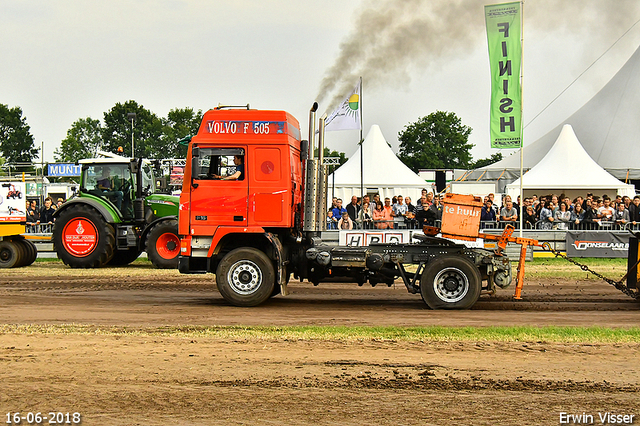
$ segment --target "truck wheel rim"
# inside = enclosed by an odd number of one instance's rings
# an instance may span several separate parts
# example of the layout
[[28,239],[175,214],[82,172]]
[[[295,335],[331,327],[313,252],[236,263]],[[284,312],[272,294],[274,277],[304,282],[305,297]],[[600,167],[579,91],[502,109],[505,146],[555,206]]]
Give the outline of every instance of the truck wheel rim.
[[245,295],[249,295],[257,291],[261,284],[263,279],[262,273],[259,267],[254,262],[247,260],[242,260],[233,264],[229,271],[227,278],[229,284],[235,293]]
[[67,252],[76,257],[85,257],[91,254],[95,249],[98,243],[98,232],[96,227],[93,222],[85,218],[74,218],[65,225],[62,231],[62,244]]
[[467,276],[459,268],[450,267],[442,270],[435,276],[433,285],[436,296],[447,303],[454,303],[463,299],[469,291],[469,282]]
[[156,242],[156,250],[161,257],[165,259],[174,259],[178,255],[180,243],[178,237],[172,233],[168,232],[159,236]]

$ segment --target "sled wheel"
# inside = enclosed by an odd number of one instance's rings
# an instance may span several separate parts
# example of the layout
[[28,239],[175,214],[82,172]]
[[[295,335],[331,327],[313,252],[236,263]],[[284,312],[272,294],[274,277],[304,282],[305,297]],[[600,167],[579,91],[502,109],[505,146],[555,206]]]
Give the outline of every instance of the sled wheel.
[[0,242],[0,268],[11,268],[19,266],[20,252],[16,243],[10,240],[4,240]]

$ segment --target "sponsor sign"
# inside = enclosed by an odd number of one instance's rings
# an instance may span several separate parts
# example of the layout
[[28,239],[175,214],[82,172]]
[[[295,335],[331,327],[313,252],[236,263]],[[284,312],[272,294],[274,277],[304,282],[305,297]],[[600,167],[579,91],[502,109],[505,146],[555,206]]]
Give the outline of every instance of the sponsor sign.
[[25,182],[2,182],[0,185],[0,222],[26,222],[25,187]]
[[[356,247],[367,246],[374,243],[387,243],[396,244],[417,243],[421,241],[413,237],[416,234],[424,235],[423,230],[396,229],[398,230],[340,230],[339,235],[339,245]],[[477,239],[474,241],[465,241],[448,238],[446,238],[454,242],[466,245],[467,247],[484,248],[484,243],[482,239]]]
[[567,231],[566,236],[566,251],[568,257],[584,257],[611,258],[620,257],[625,258],[628,256],[629,242],[629,234],[625,233],[620,234],[609,232],[577,231]]
[[53,177],[71,177],[80,176],[81,172],[81,166],[74,164],[48,164],[48,176]]
[[77,218],[68,222],[62,231],[63,245],[67,251],[77,257],[84,257],[92,253],[96,246],[98,241],[97,229],[96,228],[91,221],[83,218]]

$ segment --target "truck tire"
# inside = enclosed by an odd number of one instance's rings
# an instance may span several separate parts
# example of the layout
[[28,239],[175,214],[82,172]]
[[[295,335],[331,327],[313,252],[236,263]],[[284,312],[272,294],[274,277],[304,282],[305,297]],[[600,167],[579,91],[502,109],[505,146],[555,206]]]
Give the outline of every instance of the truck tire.
[[128,265],[139,257],[141,253],[140,249],[134,248],[130,248],[127,250],[116,250],[112,258],[108,263],[109,266],[121,266]]
[[236,306],[257,306],[270,298],[274,290],[275,278],[275,272],[273,264],[266,254],[255,248],[238,248],[225,255],[218,265],[216,273],[216,282],[219,291],[226,301]]
[[115,236],[113,227],[105,221],[101,214],[91,207],[83,204],[72,204],[60,213],[54,224],[53,237],[54,248],[59,258],[67,265],[73,268],[95,268],[105,266],[114,256]]
[[425,303],[432,309],[467,309],[474,305],[480,296],[482,279],[478,268],[468,259],[462,256],[452,255],[439,257],[427,264],[420,281],[420,292]]
[[4,240],[0,242],[0,268],[11,268],[19,266],[20,256],[20,252],[17,245],[14,241],[10,240]]
[[178,265],[180,250],[180,241],[177,234],[178,228],[178,224],[176,220],[165,220],[153,226],[148,234],[146,242],[146,249],[148,258],[156,268],[165,269],[177,269]]

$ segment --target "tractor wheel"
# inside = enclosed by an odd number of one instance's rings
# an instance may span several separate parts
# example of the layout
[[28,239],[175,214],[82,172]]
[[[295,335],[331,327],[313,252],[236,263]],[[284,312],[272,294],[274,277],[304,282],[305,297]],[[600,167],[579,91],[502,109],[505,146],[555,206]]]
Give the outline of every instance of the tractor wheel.
[[131,248],[127,250],[116,250],[112,258],[108,263],[109,266],[122,266],[127,265],[136,260],[140,256],[141,252],[138,248]]
[[32,264],[37,258],[37,249],[35,245],[31,242],[25,239],[24,238],[21,242],[27,249],[28,256],[24,266],[28,266]]
[[114,256],[115,236],[113,227],[105,221],[101,214],[91,207],[83,204],[74,204],[62,211],[54,223],[53,238],[54,248],[59,258],[66,264],[74,268],[95,268],[105,266]]
[[254,248],[238,248],[228,253],[219,263],[216,273],[216,282],[219,291],[226,301],[236,306],[257,306],[270,298],[274,291],[275,275],[273,263],[264,253]]
[[433,309],[467,309],[474,305],[480,296],[481,288],[481,276],[477,267],[468,259],[462,256],[450,255],[437,258],[427,265],[422,275],[420,283],[420,291],[423,299],[428,306]]
[[0,241],[0,268],[11,268],[19,266],[20,256],[20,252],[17,245],[14,241],[8,240]]
[[149,259],[156,268],[165,269],[176,269],[178,265],[180,250],[180,241],[177,234],[178,225],[176,220],[166,220],[157,224],[149,231],[146,243],[146,250]]

